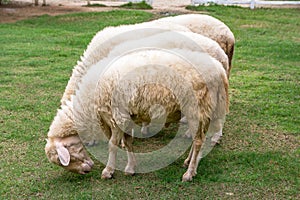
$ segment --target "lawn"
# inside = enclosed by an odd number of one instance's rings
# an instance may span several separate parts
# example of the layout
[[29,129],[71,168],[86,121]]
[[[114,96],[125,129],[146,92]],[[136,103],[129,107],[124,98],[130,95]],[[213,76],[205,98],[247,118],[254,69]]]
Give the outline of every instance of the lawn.
[[222,20],[231,28],[236,37],[236,48],[230,82],[231,107],[224,129],[224,135],[220,144],[200,162],[197,175],[191,183],[181,183],[181,177],[185,170],[181,165],[186,158],[182,157],[168,167],[151,173],[141,174],[131,177],[124,176],[122,171],[117,171],[113,180],[101,180],[101,172],[104,166],[97,162],[93,171],[85,176],[70,173],[48,162],[44,152],[45,140],[48,129],[60,104],[60,100],[74,65],[95,33],[107,26],[147,21],[161,16],[141,11],[114,11],[98,13],[83,13],[58,16],[44,16],[9,24],[0,24],[0,156],[0,199],[151,199],[300,199],[300,167],[299,147],[300,133],[300,67],[300,9],[262,9],[250,10],[245,8],[212,6],[210,7],[191,7],[198,12],[206,13]]

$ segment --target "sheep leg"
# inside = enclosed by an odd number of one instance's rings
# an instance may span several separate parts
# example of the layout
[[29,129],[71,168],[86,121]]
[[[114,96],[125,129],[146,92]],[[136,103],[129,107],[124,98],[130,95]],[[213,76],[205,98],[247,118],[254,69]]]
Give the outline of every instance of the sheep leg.
[[105,168],[102,172],[102,174],[101,178],[104,179],[111,179],[115,169],[116,158],[118,146],[123,136],[123,132],[120,129],[116,128],[112,130],[112,135],[109,141],[109,155],[107,164]]
[[[188,156],[185,160],[183,166],[187,168],[188,167],[192,157],[193,151],[193,143],[192,143],[190,151]],[[187,120],[187,118],[185,115],[180,121],[183,119],[185,119],[182,121],[186,121],[184,122],[188,123],[188,127],[193,127],[192,120]],[[189,128],[186,132],[184,136],[184,137],[189,138],[193,137],[192,136],[191,130],[193,130]]]
[[230,76],[230,72],[232,67],[232,62],[234,51],[234,45],[231,44],[227,46],[227,53],[226,53],[228,56],[229,68],[227,74],[227,75],[228,80]]
[[195,136],[193,140],[193,144],[191,148],[192,154],[188,168],[184,175],[183,174],[182,180],[183,182],[190,181],[191,181],[194,176],[196,175],[197,167],[201,157],[199,155],[200,150],[203,142],[203,138],[205,138],[204,131],[200,125],[200,128],[201,132]]
[[183,167],[187,168],[189,165],[193,152],[193,144],[192,144],[188,157],[186,158],[184,162]]
[[135,156],[133,152],[133,148],[132,144],[133,140],[133,137],[130,135],[125,134],[123,140],[125,146],[127,150],[127,154],[128,160],[127,166],[125,168],[125,175],[133,175],[135,174],[135,170],[134,169],[136,165],[136,161]]

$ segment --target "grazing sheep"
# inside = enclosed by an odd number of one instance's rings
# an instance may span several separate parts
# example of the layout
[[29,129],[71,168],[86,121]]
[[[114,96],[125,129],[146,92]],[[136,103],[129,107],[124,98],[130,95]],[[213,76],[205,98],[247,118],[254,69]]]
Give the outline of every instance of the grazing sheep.
[[[193,134],[193,143],[191,152],[185,163],[189,165],[187,172],[183,176],[183,181],[190,181],[195,174],[200,157],[199,152],[206,133],[211,122],[220,132],[223,125],[218,122],[223,120],[228,109],[228,84],[226,74],[221,64],[217,61],[205,54],[186,50],[174,49],[171,53],[160,50],[146,50],[137,52],[133,52],[121,57],[116,61],[104,72],[100,69],[104,67],[99,65],[106,64],[105,60],[92,67],[83,78],[78,91],[72,100],[74,104],[73,110],[75,126],[80,135],[91,134],[91,131],[96,131],[96,135],[102,132],[109,138],[109,159],[106,167],[102,173],[102,178],[111,178],[115,168],[115,162],[117,146],[122,138],[125,137],[125,144],[128,150],[128,164],[125,169],[125,173],[130,174],[134,173],[134,168],[136,164],[130,137],[125,133],[124,135],[124,130],[130,130],[131,116],[137,116],[134,122],[150,121],[149,110],[153,104],[158,104],[164,106],[167,118],[166,123],[177,122],[180,120],[181,106],[189,102],[190,97],[185,90],[180,89],[180,85],[190,84],[192,88],[197,101],[195,105],[188,105],[185,109],[184,113],[188,120],[189,129]],[[133,76],[137,82],[127,79],[123,80],[121,75],[127,75],[133,72],[137,72]],[[142,68],[139,74],[139,66],[151,66],[148,73],[143,73],[146,68]],[[115,100],[121,107],[116,110],[112,103]],[[148,79],[157,84],[144,84],[144,79]],[[179,88],[177,95],[171,92],[170,88]],[[175,72],[175,75],[171,73],[162,73],[167,69]],[[184,55],[184,59],[179,56],[172,52],[179,52],[179,55]],[[187,60],[196,65],[196,69],[190,64]],[[99,125],[97,129],[94,125],[97,121]],[[100,80],[95,83],[96,78]],[[210,61],[206,61],[208,56]],[[162,70],[162,66],[166,67]],[[182,79],[177,77],[185,77]],[[117,90],[117,94],[113,93]],[[194,120],[196,118],[201,120]]]
[[228,57],[229,63],[228,77],[229,77],[232,65],[232,61],[234,50],[235,39],[233,34],[229,28],[224,23],[217,19],[213,17],[207,15],[197,14],[188,14],[184,15],[180,15],[172,17],[168,17],[159,19],[156,21],[165,22],[169,22],[178,24],[184,26],[188,28],[193,32],[203,35],[212,39],[216,41],[221,47],[224,51]]
[[[75,171],[79,173],[85,173],[89,171],[93,165],[78,137],[78,134],[73,125],[72,114],[68,109],[72,106],[66,104],[71,100],[71,96],[74,95],[78,84],[91,66],[107,56],[115,46],[125,41],[133,40],[144,37],[163,32],[169,30],[188,31],[190,30],[180,25],[164,22],[148,22],[144,23],[131,25],[125,25],[117,27],[108,27],[97,33],[89,45],[83,56],[74,68],[71,76],[61,100],[61,109],[59,109],[50,127],[47,143],[45,149],[47,155],[50,161],[63,166],[70,171]],[[73,152],[74,149],[70,149],[70,147],[73,143],[81,147],[79,152]],[[94,141],[91,141],[90,138],[80,138],[83,140],[84,144],[93,145]],[[63,135],[62,130],[64,131],[68,129],[68,135]],[[85,160],[81,158],[87,158]]]
[[[81,117],[73,118],[74,113],[73,102],[71,98],[75,91],[83,76],[87,77],[86,73],[90,71],[90,67],[99,62],[108,64],[109,60],[104,59],[112,50],[116,46],[124,41],[126,33],[144,28],[152,28],[158,30],[142,35],[136,34],[127,40],[134,40],[139,38],[143,38],[163,32],[161,29],[169,30],[188,31],[188,29],[179,25],[177,26],[171,23],[155,22],[153,26],[151,21],[150,23],[144,23],[141,25],[123,26],[121,28],[115,27],[108,28],[98,33],[94,38],[88,47],[81,60],[75,67],[63,97],[61,101],[62,105],[50,127],[47,143],[45,149],[47,155],[50,161],[62,166],[67,170],[79,173],[84,174],[90,171],[93,165],[93,161],[88,156],[82,143],[89,142],[91,136],[87,134],[87,138],[79,138],[78,133],[84,131],[88,126],[91,131],[92,138],[97,136],[99,130],[99,125],[101,125],[101,130],[104,129],[104,132],[107,138],[112,138],[112,133],[108,124],[98,123],[93,122],[99,122],[99,116],[95,115],[91,116],[91,118],[84,118],[87,122],[84,127],[77,124],[79,118]],[[129,152],[129,161],[125,171],[130,174],[134,173],[134,167],[135,163],[133,154]],[[132,140],[126,133],[124,138],[127,149],[132,153],[132,148],[131,144]],[[195,165],[195,157],[192,150],[185,163],[193,163],[193,168]],[[227,82],[223,80],[223,76],[218,76],[219,80],[215,82],[219,84],[222,79],[226,92],[226,99],[227,97]],[[183,180],[190,180],[194,172],[190,170],[192,172],[187,174]],[[83,90],[79,88],[78,93],[80,94],[75,96],[78,103],[78,98]],[[220,127],[222,127],[219,122],[212,122],[211,124],[216,123],[219,128],[217,131],[221,131]],[[91,106],[89,109],[83,109],[85,112],[94,110]],[[117,37],[121,33],[125,33],[124,37]],[[217,78],[211,72],[214,82]],[[221,64],[216,61],[213,62],[218,66]],[[224,62],[220,61],[225,69]],[[115,36],[116,40],[110,41]],[[220,73],[217,69],[215,73]],[[75,113],[79,113],[77,109]],[[177,117],[174,121],[178,121]],[[192,158],[193,162],[189,162]],[[200,146],[196,145],[195,148]],[[212,68],[211,71],[216,68]],[[85,134],[80,134],[81,136]],[[189,52],[190,50],[185,51]]]

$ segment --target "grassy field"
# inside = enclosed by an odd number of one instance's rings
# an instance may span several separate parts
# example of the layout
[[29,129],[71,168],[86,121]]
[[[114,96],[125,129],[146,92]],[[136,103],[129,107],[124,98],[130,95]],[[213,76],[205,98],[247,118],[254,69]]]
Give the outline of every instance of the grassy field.
[[222,143],[200,162],[197,175],[191,183],[181,183],[181,177],[185,170],[182,166],[184,156],[168,167],[155,172],[128,177],[118,170],[113,180],[101,180],[102,164],[96,163],[95,170],[84,176],[70,173],[48,162],[44,152],[45,139],[51,122],[60,103],[60,99],[69,78],[72,68],[95,33],[106,26],[132,23],[150,20],[158,16],[143,11],[115,11],[100,13],[83,13],[52,17],[43,16],[10,24],[0,24],[0,156],[0,199],[145,199],[300,199],[299,191],[300,161],[299,139],[300,125],[299,113],[300,109],[300,11],[295,9],[262,9],[252,10],[241,8],[214,6],[191,8],[214,16],[225,22],[232,30],[236,37],[236,48],[230,82],[231,110],[226,121]]

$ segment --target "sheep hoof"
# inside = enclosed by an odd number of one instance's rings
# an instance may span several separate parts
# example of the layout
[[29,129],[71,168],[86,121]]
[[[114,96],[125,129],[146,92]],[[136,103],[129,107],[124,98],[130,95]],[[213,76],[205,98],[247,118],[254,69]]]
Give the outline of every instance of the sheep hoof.
[[193,177],[191,173],[187,172],[183,175],[182,180],[182,182],[185,182],[192,181]]
[[126,167],[124,171],[124,174],[127,176],[131,176],[135,175],[135,173],[134,169],[130,169],[129,167]]
[[193,177],[197,174],[197,172],[193,170],[187,170],[183,176],[182,178],[182,182],[192,181]]
[[134,176],[135,174],[135,172],[124,172],[125,176]]
[[111,179],[113,176],[113,171],[109,170],[106,168],[102,171],[101,179]]
[[101,179],[112,179],[113,175],[112,177],[112,174],[102,174],[101,177]]

